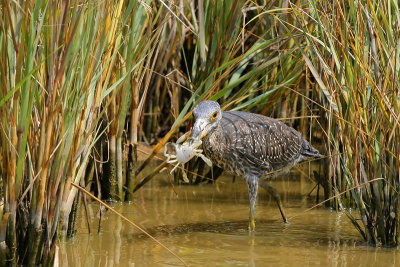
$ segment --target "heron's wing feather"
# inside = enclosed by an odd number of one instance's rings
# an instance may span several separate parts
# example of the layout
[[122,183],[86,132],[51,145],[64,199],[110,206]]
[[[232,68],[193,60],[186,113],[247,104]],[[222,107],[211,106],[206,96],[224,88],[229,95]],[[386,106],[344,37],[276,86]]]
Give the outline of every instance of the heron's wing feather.
[[294,158],[298,156],[302,147],[303,138],[295,130],[283,123],[274,119],[260,115],[242,112],[224,112],[224,123],[223,127],[224,131],[229,133],[229,135],[234,136],[231,149],[236,150],[242,159],[246,160],[251,164],[257,166],[269,166],[279,167],[279,165],[285,165],[291,162]]
[[273,170],[273,169],[270,163],[254,155],[250,154],[244,149],[239,148],[238,150],[237,148],[237,154],[238,158],[237,159],[238,161],[242,161],[242,165],[251,167],[255,168],[259,171],[264,172],[268,172]]

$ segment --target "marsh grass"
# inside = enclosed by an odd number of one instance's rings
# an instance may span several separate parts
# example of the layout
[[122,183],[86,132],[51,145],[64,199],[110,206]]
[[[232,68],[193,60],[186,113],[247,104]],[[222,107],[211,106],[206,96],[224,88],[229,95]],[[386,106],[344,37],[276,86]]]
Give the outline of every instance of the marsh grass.
[[[2,217],[8,220],[5,241],[7,246],[6,259],[11,264],[37,265],[51,262],[55,241],[66,236],[73,203],[78,189],[71,187],[71,182],[84,185],[85,170],[91,157],[96,157],[93,148],[100,135],[105,131],[120,134],[117,122],[124,124],[126,109],[130,102],[124,102],[130,88],[125,83],[141,65],[148,53],[146,49],[130,50],[131,59],[127,65],[121,55],[127,56],[127,47],[140,46],[138,38],[134,37],[132,25],[137,19],[148,20],[146,9],[141,5],[120,1],[116,4],[104,2],[64,2],[60,3],[50,1],[24,2],[21,7],[15,2],[3,1],[2,11],[6,15],[1,19],[2,30],[0,34],[2,63],[1,62],[2,88],[0,93],[1,103],[1,165],[5,203]],[[106,128],[101,129],[98,122],[108,115],[109,108],[111,115],[117,117],[105,122]],[[121,98],[122,108],[116,112],[114,102]],[[129,41],[135,45],[124,46]],[[148,23],[143,23],[143,28],[147,27]],[[153,43],[147,41],[148,47]],[[133,39],[125,38],[125,34]]]
[[[304,60],[314,79],[314,84],[319,93],[320,102],[324,109],[320,124],[324,126],[328,143],[326,150],[331,157],[326,174],[337,193],[352,188],[351,193],[337,199],[338,205],[346,209],[356,205],[359,215],[347,213],[352,222],[366,240],[373,245],[394,246],[399,244],[399,208],[400,132],[399,124],[400,98],[399,61],[400,15],[398,3],[394,1],[383,2],[367,1],[311,1],[307,4],[291,3],[290,7],[295,19],[295,23],[282,22],[292,34],[293,38],[301,51]],[[383,178],[359,187],[357,186],[378,178]]]

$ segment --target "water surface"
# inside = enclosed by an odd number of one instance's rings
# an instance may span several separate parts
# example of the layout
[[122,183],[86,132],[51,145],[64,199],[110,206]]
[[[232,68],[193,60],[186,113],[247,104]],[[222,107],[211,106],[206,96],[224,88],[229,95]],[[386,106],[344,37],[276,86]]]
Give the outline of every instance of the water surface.
[[[114,203],[113,207],[131,220],[144,228],[161,242],[176,253],[190,266],[400,266],[400,255],[398,249],[373,248],[365,246],[361,237],[344,214],[324,208],[317,208],[307,212],[304,211],[315,204],[315,191],[308,197],[315,184],[308,178],[308,164],[301,172],[293,170],[289,176],[275,179],[270,182],[281,194],[283,206],[291,224],[284,225],[274,200],[260,188],[256,212],[256,231],[250,235],[247,229],[248,223],[248,197],[246,185],[242,179],[237,179],[232,184],[232,177],[226,176],[219,178],[215,184],[195,186],[173,186],[168,176],[160,175],[137,192],[132,203]],[[90,202],[89,207],[91,234],[89,234],[84,208],[80,209],[76,236],[60,246],[62,266],[182,266],[181,262],[155,242],[109,211],[103,215],[101,223],[101,234],[97,233],[99,219],[96,215],[100,205]]]

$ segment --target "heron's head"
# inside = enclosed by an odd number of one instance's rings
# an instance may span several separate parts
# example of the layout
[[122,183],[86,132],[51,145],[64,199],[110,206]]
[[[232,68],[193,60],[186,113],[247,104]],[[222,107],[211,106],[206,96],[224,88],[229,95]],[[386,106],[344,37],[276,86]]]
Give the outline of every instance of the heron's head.
[[213,101],[203,101],[196,106],[193,111],[193,114],[195,118],[195,122],[192,131],[191,137],[195,139],[199,138],[201,139],[204,137],[215,128],[217,127],[218,123],[222,117],[222,114],[220,106],[217,102]]

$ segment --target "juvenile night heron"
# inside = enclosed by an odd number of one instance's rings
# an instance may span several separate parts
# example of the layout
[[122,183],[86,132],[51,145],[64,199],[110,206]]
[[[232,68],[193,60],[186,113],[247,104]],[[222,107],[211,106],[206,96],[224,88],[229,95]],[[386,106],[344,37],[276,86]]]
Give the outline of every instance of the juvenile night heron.
[[234,175],[244,177],[247,183],[250,203],[249,229],[254,230],[255,226],[254,213],[256,197],[259,185],[272,195],[278,206],[284,222],[288,222],[283,211],[278,191],[269,185],[262,179],[271,176],[271,172],[279,171],[279,173],[287,171],[293,166],[304,159],[321,157],[318,151],[294,129],[279,121],[262,115],[237,111],[226,111],[222,112],[218,103],[213,101],[203,101],[194,108],[193,113],[195,120],[191,137],[203,139],[202,145],[203,153],[217,166]]

